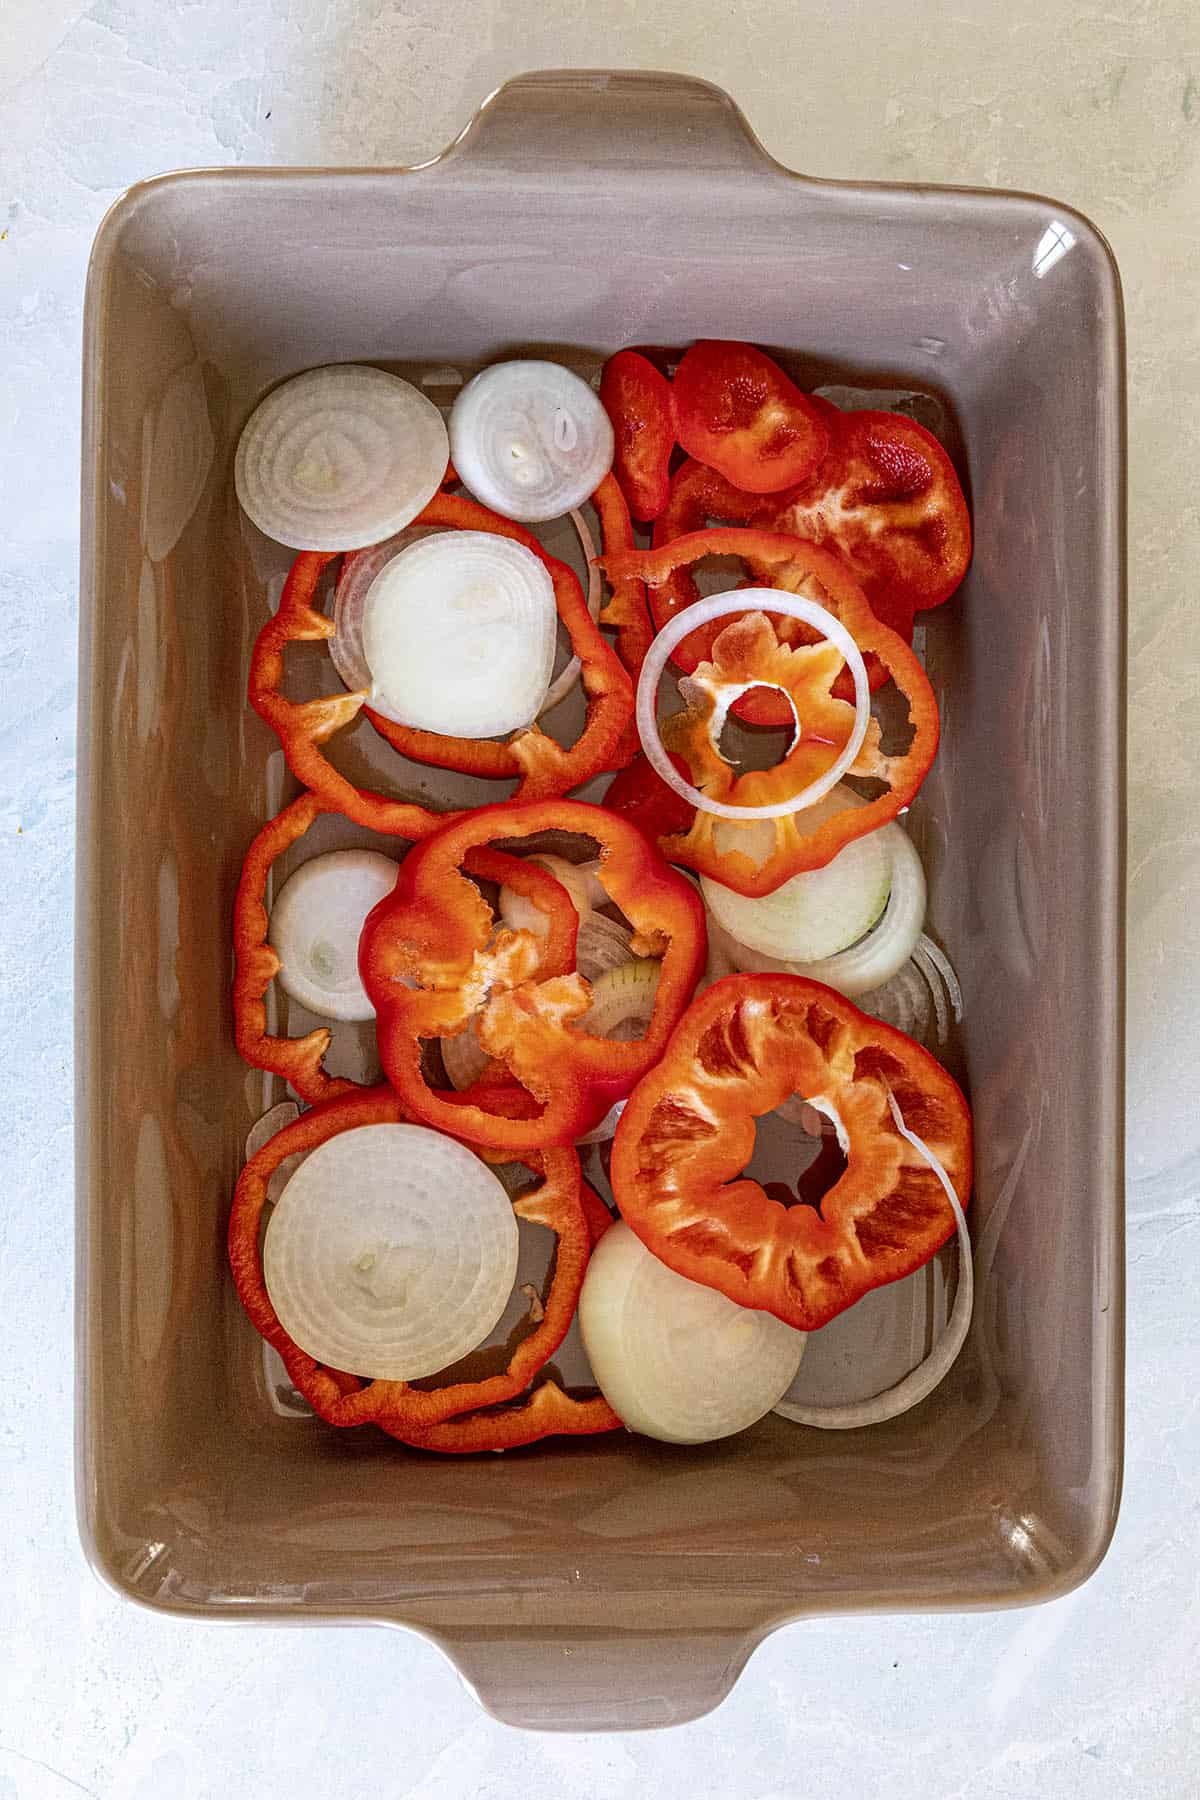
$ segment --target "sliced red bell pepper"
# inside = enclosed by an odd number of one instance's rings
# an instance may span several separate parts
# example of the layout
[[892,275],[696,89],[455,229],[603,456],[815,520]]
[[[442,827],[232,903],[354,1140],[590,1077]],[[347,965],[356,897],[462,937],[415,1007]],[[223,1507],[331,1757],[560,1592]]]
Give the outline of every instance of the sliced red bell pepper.
[[[403,1440],[412,1446],[448,1454],[492,1452],[515,1448],[552,1435],[590,1435],[622,1427],[622,1422],[601,1394],[581,1400],[568,1395],[552,1378],[542,1378],[527,1397],[507,1406],[483,1412],[467,1412],[421,1432],[406,1434]],[[611,1213],[587,1182],[582,1181],[582,1200],[592,1249],[614,1221]]]
[[762,507],[755,522],[779,531],[788,531],[836,550],[845,558],[879,619],[911,642],[914,613],[942,604],[961,583],[971,556],[971,526],[968,508],[952,462],[938,439],[916,422],[901,414],[870,410],[841,413],[832,408],[830,449],[821,465],[804,484]]
[[670,383],[646,357],[634,350],[622,350],[607,361],[602,372],[599,396],[613,426],[615,442],[613,473],[633,517],[647,521],[657,519],[667,504],[670,488],[668,469],[676,438],[674,399]]
[[[611,583],[611,594],[598,615],[600,624],[616,630],[616,652],[634,684],[654,635],[644,583],[634,574],[628,573]],[[611,473],[602,480],[591,499],[599,521],[603,554],[626,552],[634,548],[634,536],[629,510],[619,486]],[[631,715],[612,753],[610,766],[621,769],[638,753],[639,745],[635,721]]]
[[328,1102],[309,1111],[279,1132],[246,1164],[236,1188],[228,1233],[229,1260],[239,1296],[254,1327],[279,1353],[295,1386],[323,1420],[340,1427],[376,1422],[395,1435],[424,1430],[463,1411],[516,1399],[559,1347],[574,1316],[589,1254],[589,1227],[582,1203],[579,1159],[570,1147],[529,1152],[522,1160],[543,1177],[539,1185],[512,1203],[517,1217],[548,1228],[556,1235],[556,1251],[542,1318],[511,1353],[503,1373],[429,1390],[396,1379],[367,1380],[323,1365],[299,1348],[282,1327],[266,1290],[259,1244],[260,1224],[271,1174],[288,1156],[313,1149],[340,1133],[372,1124],[403,1122],[408,1116],[392,1089],[382,1086]]
[[[864,652],[873,651],[907,701],[912,738],[904,752],[885,756],[875,721],[850,772],[886,783],[886,791],[863,806],[835,813],[816,826],[808,823],[804,812],[754,822],[745,841],[754,850],[736,848],[730,839],[742,828],[698,809],[687,832],[658,838],[664,855],[747,895],[769,894],[794,874],[826,865],[845,844],[894,818],[914,797],[935,756],[939,733],[938,709],[930,683],[909,644],[879,622],[841,558],[789,536],[715,527],[629,558],[652,586],[676,568],[690,565],[707,555],[751,554],[766,586],[795,586],[839,618]],[[689,706],[665,720],[660,730],[665,748],[683,757],[693,786],[727,804],[770,805],[798,791],[831,763],[848,736],[851,708],[830,691],[843,663],[831,646],[786,646],[761,621],[770,614],[739,615],[716,634],[709,661],[697,665],[689,681]],[[739,775],[722,757],[713,737],[714,723],[724,717],[729,697],[756,683],[767,683],[789,696],[801,726],[799,741],[776,768]]]
[[[637,828],[601,807],[563,800],[533,804],[506,803],[479,809],[408,853],[393,892],[369,916],[360,941],[360,971],[377,1014],[377,1035],[383,1067],[411,1116],[477,1145],[521,1153],[535,1146],[571,1143],[595,1124],[653,1062],[694,989],[705,961],[706,935],[702,902],[691,884],[665,863]],[[599,844],[602,883],[633,926],[633,954],[663,956],[653,1015],[643,1039],[620,1043],[590,1034],[580,1023],[590,1003],[590,985],[577,973],[542,980],[532,932],[497,929],[489,905],[461,872],[467,855],[478,846],[528,837],[551,829],[585,835]],[[468,1095],[452,1099],[428,1086],[421,1065],[422,1040],[456,1035],[475,1019],[479,1041],[541,1105],[535,1118],[502,1118]]]
[[[784,975],[735,975],[720,980],[694,1001],[675,1031],[658,1065],[643,1078],[627,1103],[615,1136],[611,1165],[613,1188],[623,1217],[660,1260],[689,1279],[718,1290],[741,1305],[770,1312],[799,1330],[816,1330],[872,1289],[909,1274],[926,1262],[955,1231],[954,1215],[934,1171],[896,1129],[888,1101],[893,1093],[904,1120],[942,1162],[964,1207],[971,1187],[971,1123],[968,1105],[954,1080],[923,1048],[819,983]],[[796,1094],[835,1118],[847,1164],[818,1205],[782,1206],[742,1173],[754,1153],[755,1118],[771,1111]]]
[[[694,808],[662,780],[644,754],[639,752],[615,777],[604,795],[603,804],[608,810],[631,821],[653,841],[665,836],[686,834],[692,822]],[[671,759],[679,774],[686,780],[691,780],[689,768],[681,756],[672,754]]]
[[347,816],[374,829],[419,840],[448,817],[356,787],[330,765],[320,746],[363,710],[381,735],[403,754],[430,764],[490,778],[519,777],[517,798],[556,797],[612,765],[614,749],[632,715],[633,691],[629,676],[591,618],[577,577],[568,566],[549,556],[529,532],[465,497],[438,493],[413,523],[417,525],[491,532],[514,540],[538,555],[552,577],[559,612],[581,663],[581,680],[588,701],[585,728],[574,745],[564,749],[535,724],[500,745],[489,740],[462,739],[400,725],[365,707],[366,693],[335,694],[298,704],[283,695],[284,651],[290,642],[331,638],[334,623],[313,605],[322,572],[333,553],[304,552],[294,562],[277,612],[260,633],[250,660],[249,698],[256,711],[277,732],[290,768],[299,780]]
[[819,465],[828,447],[828,429],[822,414],[772,359],[750,344],[702,339],[683,355],[673,382],[678,440],[688,454],[719,472],[742,491],[759,494],[776,493],[805,480]]
[[[330,1077],[322,1066],[333,1035],[329,1027],[320,1027],[300,1038],[284,1038],[267,1033],[265,996],[281,965],[269,941],[269,915],[264,899],[274,861],[304,835],[318,816],[333,809],[310,792],[298,797],[257,834],[246,856],[235,896],[232,933],[236,964],[232,992],[235,1040],[240,1055],[252,1066],[271,1071],[287,1081],[303,1100],[314,1104],[362,1090],[362,1085],[349,1079]],[[509,886],[547,914],[547,932],[540,940],[539,973],[545,978],[572,970],[579,916],[561,884],[539,864],[486,848],[473,851],[463,864],[470,876]]]
[[[715,523],[762,527],[764,511],[776,511],[779,499],[741,492],[714,470],[690,458],[674,475],[669,505],[654,529],[653,546],[659,549],[686,535],[706,529]],[[650,606],[655,628],[661,630],[679,610],[699,599],[699,589],[689,568],[680,566],[650,591]],[[747,723],[769,726],[790,725],[792,716],[781,697],[759,688],[733,702],[732,711]],[[721,628],[720,623],[699,629],[681,641],[671,658],[676,667],[687,674],[710,654],[712,640]],[[752,582],[763,582],[765,569],[755,561],[753,534],[747,531],[740,557]],[[780,617],[775,624],[782,642],[794,643],[808,641],[804,627],[794,620]],[[871,689],[882,687],[889,677],[877,657],[869,654],[865,658]],[[775,564],[771,584],[791,588],[795,585]],[[841,698],[853,698],[853,687],[847,678],[836,690]],[[822,400],[821,405],[836,418],[837,410]]]

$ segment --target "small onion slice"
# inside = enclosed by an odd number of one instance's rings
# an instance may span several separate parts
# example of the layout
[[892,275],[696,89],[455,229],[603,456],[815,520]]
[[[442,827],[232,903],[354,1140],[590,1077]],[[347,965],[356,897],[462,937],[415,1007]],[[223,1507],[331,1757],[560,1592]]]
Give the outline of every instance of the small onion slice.
[[770,1314],[741,1307],[723,1294],[678,1275],[655,1257],[624,1221],[610,1227],[592,1253],[580,1298],[578,1314],[583,1342],[599,1389],[628,1428],[662,1441],[687,1444],[713,1441],[746,1429],[772,1410],[795,1378],[806,1337]]
[[[652,1016],[655,996],[661,972],[661,963],[655,958],[634,958],[622,961],[593,979],[590,1007],[580,1022],[581,1027],[594,1035],[611,1039],[615,1042],[630,1041],[643,1035]],[[601,1120],[576,1142],[582,1146],[607,1141],[613,1137],[625,1105],[622,1100],[617,1102]]]
[[[849,842],[826,866],[798,874],[764,897],[747,897],[704,874],[699,878],[708,911],[737,942],[753,950],[794,963],[810,963],[836,955],[866,935],[888,905],[894,854],[885,828]],[[845,784],[841,784],[807,810],[814,825],[834,813],[867,804]]]
[[[725,927],[721,916],[712,908],[723,948],[735,967],[744,972],[774,972],[792,974],[823,982],[852,999],[870,993],[886,984],[909,960],[920,937],[926,905],[926,884],[919,856],[900,824],[892,822],[857,843],[877,843],[886,853],[890,863],[890,886],[884,914],[866,936],[838,954],[805,963],[770,955],[738,941]],[[829,867],[835,868],[847,851],[842,851]],[[743,905],[765,904],[745,901]]]
[[559,364],[537,360],[513,360],[489,367],[469,381],[454,400],[449,423],[450,453],[461,480],[477,499],[514,520],[534,523],[557,518],[584,504],[611,468],[614,452],[613,428],[594,390],[578,376]]
[[488,1067],[491,1061],[479,1042],[474,1019],[460,1032],[452,1037],[444,1037],[439,1040],[443,1065],[448,1078],[456,1090],[462,1091],[472,1086]]
[[267,1226],[262,1250],[266,1290],[286,1332],[310,1355],[331,1367],[370,1379],[414,1380],[447,1367],[485,1340],[509,1303],[518,1267],[518,1228],[510,1200],[497,1176],[463,1144],[429,1128],[406,1124],[373,1124],[341,1133],[312,1150],[284,1189]]
[[[789,816],[810,806],[831,790],[850,769],[862,746],[870,718],[870,690],[863,657],[851,633],[831,612],[805,597],[770,588],[750,587],[711,595],[679,610],[655,637],[644,659],[637,686],[636,719],[638,733],[648,760],[668,786],[698,810],[739,823]],[[790,798],[760,806],[738,806],[706,796],[678,773],[660,738],[657,722],[658,687],[668,661],[681,639],[709,621],[750,611],[794,617],[818,631],[841,652],[855,689],[855,723],[845,746],[827,770]]]
[[314,369],[286,381],[261,402],[242,431],[235,458],[235,487],[240,504],[253,523],[278,542],[299,550],[348,551],[377,543],[409,524],[439,489],[448,459],[447,429],[434,402],[408,382],[373,367],[345,363]]
[[558,619],[553,582],[543,562],[523,545],[488,532],[451,531],[420,539],[391,559],[374,580],[363,604],[361,644],[372,679],[372,702],[400,723],[439,733],[470,738],[498,736],[530,725],[540,708],[552,675]]
[[919,1404],[940,1384],[956,1360],[968,1335],[974,1303],[974,1280],[969,1231],[961,1203],[943,1165],[925,1143],[905,1125],[894,1095],[889,1092],[889,1105],[897,1130],[919,1152],[937,1177],[954,1212],[959,1244],[959,1277],[953,1308],[944,1330],[928,1356],[896,1385],[864,1400],[840,1405],[805,1406],[783,1398],[773,1410],[794,1423],[828,1429],[854,1429],[891,1420]]
[[287,995],[321,1017],[344,1021],[366,1021],[376,1016],[358,973],[358,943],[366,916],[394,888],[398,865],[392,858],[369,849],[344,849],[316,857],[303,864],[284,883],[270,910],[269,942],[280,962],[277,978]]

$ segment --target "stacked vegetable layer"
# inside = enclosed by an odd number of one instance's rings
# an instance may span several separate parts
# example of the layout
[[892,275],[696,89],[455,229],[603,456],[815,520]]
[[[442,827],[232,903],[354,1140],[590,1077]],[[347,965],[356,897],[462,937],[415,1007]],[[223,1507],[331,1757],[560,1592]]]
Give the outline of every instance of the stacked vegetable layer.
[[[235,905],[234,1027],[242,1056],[286,1081],[300,1104],[256,1127],[229,1221],[230,1267],[247,1313],[316,1412],[334,1426],[369,1423],[424,1449],[468,1453],[620,1427],[690,1444],[740,1431],[774,1408],[806,1425],[863,1425],[917,1402],[950,1367],[970,1319],[968,1259],[947,1335],[897,1389],[833,1409],[794,1396],[805,1339],[873,1289],[913,1274],[964,1224],[971,1179],[971,1118],[960,1089],[917,1038],[946,1035],[958,984],[924,927],[924,871],[900,821],[936,755],[939,709],[912,642],[914,613],[949,598],[970,560],[970,519],[953,468],[938,441],[899,413],[841,413],[748,344],[698,343],[669,371],[638,351],[620,351],[594,388],[555,362],[500,362],[462,387],[448,417],[399,377],[352,364],[307,372],[268,395],[244,429],[234,474],[250,521],[300,553],[251,657],[248,691],[303,790],[250,845]],[[465,811],[363,786],[340,766],[338,735],[359,720],[415,764],[511,785],[507,797]],[[776,1111],[795,1125],[797,1171],[820,1138],[821,1192],[749,1178],[758,1118]],[[330,813],[377,834],[377,844],[309,857],[271,896],[275,864]],[[324,1067],[336,1030],[372,1020],[383,1081],[363,1086]],[[287,651],[303,642],[328,646],[331,691],[300,702],[287,695]],[[570,1390],[547,1366],[577,1322],[599,1393]],[[582,547],[589,588],[530,528],[570,516]],[[554,1235],[547,1280],[517,1284],[524,1226]],[[273,988],[326,1023],[289,1038],[269,1030]],[[580,1153],[606,1161],[620,1224],[583,1175]],[[583,722],[570,743],[548,721],[575,694]],[[697,579],[720,559],[724,589],[701,595]],[[653,545],[637,548],[634,521],[653,526]]]

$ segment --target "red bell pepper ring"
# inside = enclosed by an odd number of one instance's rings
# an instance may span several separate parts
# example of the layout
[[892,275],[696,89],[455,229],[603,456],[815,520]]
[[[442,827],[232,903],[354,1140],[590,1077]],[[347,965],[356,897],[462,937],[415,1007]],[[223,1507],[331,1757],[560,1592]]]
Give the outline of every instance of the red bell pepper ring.
[[[599,624],[616,630],[615,648],[624,667],[635,683],[654,635],[644,583],[635,574],[626,574],[611,583],[610,597],[600,610]],[[604,555],[631,551],[635,546],[630,514],[620,487],[610,472],[602,481],[591,498],[598,518]],[[635,721],[631,715],[612,754],[611,767],[622,768],[638,753],[639,745]]]
[[753,494],[778,493],[807,479],[822,461],[828,446],[828,427],[822,413],[771,358],[750,344],[702,339],[684,354],[673,381],[678,441],[689,455],[719,472],[736,487]]
[[[938,709],[931,685],[909,644],[879,622],[841,558],[789,536],[714,527],[630,558],[652,586],[676,567],[689,566],[707,555],[740,554],[748,537],[766,586],[798,588],[840,619],[864,653],[874,652],[907,702],[912,737],[905,751],[885,756],[875,720],[850,772],[884,782],[887,790],[863,806],[841,811],[812,826],[803,811],[752,824],[754,855],[729,841],[740,828],[697,809],[687,832],[659,837],[659,845],[667,859],[702,872],[746,895],[766,895],[797,873],[826,865],[845,844],[892,820],[915,796],[935,756],[939,734]],[[713,798],[734,805],[773,804],[798,791],[831,763],[848,736],[851,708],[835,694],[841,659],[831,646],[786,646],[760,622],[770,614],[737,615],[714,640],[711,662],[698,664],[689,681],[689,707],[666,720],[660,729],[665,748],[682,757],[694,785]],[[720,755],[712,732],[729,696],[755,683],[767,683],[789,696],[788,718],[800,720],[800,740],[776,768],[739,775]]]
[[[522,1153],[532,1147],[571,1143],[597,1123],[655,1060],[698,981],[707,954],[703,906],[692,884],[667,865],[635,826],[603,809],[575,800],[531,804],[507,803],[479,809],[408,853],[393,892],[370,913],[360,941],[360,972],[377,1014],[377,1035],[383,1068],[411,1116],[476,1145]],[[532,932],[496,929],[491,909],[461,870],[475,847],[550,830],[582,834],[599,844],[603,886],[634,928],[633,953],[663,957],[652,1017],[643,1039],[621,1043],[591,1034],[579,1024],[590,1003],[591,986],[579,973],[542,979]],[[474,1100],[471,1091],[453,1100],[428,1086],[422,1068],[422,1040],[456,1035],[474,1019],[481,1047],[541,1104],[535,1118],[504,1118]]]
[[[631,820],[652,841],[668,836],[687,835],[695,809],[661,778],[643,753],[639,753],[615,777],[604,795],[603,804],[611,812]],[[672,753],[671,760],[680,775],[690,782],[690,770],[682,757]]]
[[[581,1400],[569,1395],[552,1378],[545,1378],[521,1401],[491,1411],[466,1413],[403,1439],[411,1446],[447,1454],[494,1452],[519,1447],[552,1435],[587,1435],[622,1428],[622,1422],[601,1394]],[[592,1249],[614,1221],[611,1213],[587,1182],[582,1181],[582,1199]]]
[[669,464],[676,440],[675,404],[670,382],[646,357],[634,350],[622,350],[607,361],[602,372],[599,396],[613,426],[615,445],[613,472],[631,514],[640,521],[656,520],[667,505],[670,491]]
[[283,1328],[268,1296],[258,1240],[270,1176],[288,1156],[312,1150],[340,1133],[372,1124],[405,1122],[407,1115],[393,1090],[382,1085],[315,1107],[273,1136],[246,1165],[237,1184],[228,1230],[228,1250],[235,1286],[249,1318],[262,1337],[278,1351],[296,1388],[323,1419],[339,1428],[375,1422],[395,1435],[426,1429],[465,1410],[506,1402],[519,1396],[560,1345],[575,1314],[590,1249],[588,1219],[582,1203],[579,1159],[570,1147],[530,1152],[525,1160],[543,1178],[537,1188],[512,1202],[517,1217],[551,1229],[557,1240],[552,1273],[540,1320],[512,1351],[503,1373],[430,1390],[392,1379],[367,1380],[322,1364],[302,1350]]
[[972,554],[970,513],[953,465],[944,448],[930,432],[905,415],[882,411],[838,412],[833,409],[830,449],[823,463],[804,484],[762,507],[755,522],[778,531],[789,531],[839,552],[859,581],[878,619],[911,642],[915,612],[939,606],[953,594],[965,575]]
[[[305,834],[317,817],[333,809],[313,794],[302,794],[258,832],[245,858],[235,898],[233,920],[235,971],[232,994],[236,1047],[245,1062],[281,1076],[305,1102],[316,1104],[363,1089],[361,1083],[328,1075],[323,1065],[332,1037],[331,1028],[322,1026],[297,1039],[267,1033],[265,996],[281,965],[269,941],[269,916],[265,902],[267,882],[276,859]],[[464,865],[469,875],[511,887],[547,915],[547,933],[540,941],[539,971],[545,978],[573,969],[579,916],[561,884],[538,864],[486,848],[473,851]]]
[[450,816],[353,786],[325,757],[321,745],[364,710],[375,727],[397,750],[420,761],[485,777],[519,777],[517,798],[555,797],[612,765],[614,749],[632,715],[633,691],[629,676],[591,618],[575,572],[547,554],[526,529],[464,497],[438,493],[416,519],[414,525],[486,531],[512,539],[537,554],[551,574],[559,613],[581,662],[581,680],[588,701],[585,728],[574,745],[564,749],[534,723],[504,744],[452,737],[400,725],[365,707],[366,692],[335,694],[298,704],[283,695],[284,651],[290,642],[330,639],[334,623],[313,604],[322,574],[334,553],[304,552],[294,562],[277,612],[260,633],[250,660],[249,702],[278,735],[290,768],[299,780],[348,817],[375,830],[420,839]]
[[[673,479],[670,503],[654,529],[653,547],[661,548],[681,537],[719,523],[743,527],[764,525],[764,509],[775,513],[778,503],[775,496],[765,503],[762,496],[742,492],[715,471],[692,459],[682,464]],[[699,590],[690,569],[681,566],[650,591],[650,606],[656,629],[661,630],[678,611],[699,599]],[[732,711],[747,723],[769,726],[789,726],[792,718],[783,699],[767,690],[757,689],[733,702]],[[712,643],[724,621],[701,627],[680,642],[671,658],[676,667],[687,674],[710,655]],[[755,561],[752,533],[747,533],[741,555],[752,584],[765,584],[764,567]],[[807,641],[808,633],[798,621],[781,617],[775,625],[782,642],[795,643]],[[878,658],[870,653],[864,658],[872,690],[884,686],[889,676]],[[841,698],[853,698],[853,684],[844,677],[836,690]],[[776,567],[771,585],[792,586]],[[824,400],[820,403],[834,419],[841,416]]]
[[[895,1128],[888,1097],[893,1093],[903,1119],[942,1162],[964,1208],[971,1190],[971,1117],[955,1080],[923,1048],[819,983],[787,975],[736,975],[716,982],[688,1008],[657,1066],[639,1083],[624,1110],[614,1141],[610,1175],[622,1216],[660,1260],[689,1279],[719,1290],[741,1305],[770,1312],[798,1330],[817,1330],[872,1289],[910,1274],[927,1262],[955,1231],[955,1217],[933,1169]],[[847,1166],[817,1206],[779,1204],[742,1173],[754,1151],[756,1118],[798,1095],[835,1119]]]

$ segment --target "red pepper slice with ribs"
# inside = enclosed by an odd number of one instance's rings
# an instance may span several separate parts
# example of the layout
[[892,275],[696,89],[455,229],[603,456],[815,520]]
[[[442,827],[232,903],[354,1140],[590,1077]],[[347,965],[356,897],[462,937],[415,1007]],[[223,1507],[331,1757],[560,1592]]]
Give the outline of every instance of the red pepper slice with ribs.
[[[233,920],[235,971],[232,993],[236,1047],[248,1064],[273,1072],[288,1082],[299,1096],[311,1105],[362,1090],[362,1083],[329,1075],[322,1066],[333,1035],[329,1027],[319,1027],[297,1039],[267,1033],[265,996],[281,965],[269,941],[270,920],[264,897],[275,860],[305,835],[319,815],[335,810],[313,793],[304,793],[258,832],[244,861],[235,898]],[[538,969],[543,978],[573,970],[578,914],[560,883],[539,864],[484,847],[471,852],[464,865],[469,874],[507,886],[536,905],[547,916],[547,930],[540,942]]]
[[613,427],[615,444],[613,474],[633,518],[646,521],[657,519],[666,506],[670,491],[669,464],[676,440],[675,402],[670,382],[642,353],[625,349],[609,359],[602,372],[599,397]]
[[228,1251],[234,1282],[246,1313],[262,1337],[278,1351],[296,1388],[323,1419],[339,1428],[374,1423],[397,1436],[429,1430],[461,1413],[517,1399],[561,1344],[574,1316],[596,1226],[594,1208],[584,1206],[579,1158],[571,1147],[531,1150],[520,1157],[542,1180],[512,1202],[517,1217],[550,1229],[556,1236],[554,1264],[540,1319],[512,1350],[502,1373],[431,1389],[392,1379],[366,1379],[322,1364],[302,1350],[283,1328],[266,1289],[260,1249],[260,1227],[271,1175],[288,1156],[312,1150],[342,1132],[376,1124],[405,1122],[408,1115],[391,1087],[381,1086],[333,1099],[306,1112],[276,1134],[247,1163],[237,1184],[228,1229]]
[[[794,874],[826,865],[845,844],[892,820],[915,796],[935,756],[939,735],[938,709],[931,685],[911,647],[879,621],[839,557],[786,535],[714,527],[629,558],[652,588],[675,569],[691,566],[709,555],[742,554],[749,539],[766,585],[805,594],[841,620],[864,653],[873,651],[907,703],[911,738],[904,750],[885,754],[876,719],[849,773],[884,783],[885,791],[860,807],[848,808],[811,825],[803,811],[741,825],[696,809],[686,830],[656,834],[664,856],[747,895],[768,895]],[[854,708],[839,696],[843,659],[830,643],[782,643],[766,611],[738,615],[729,623],[719,621],[707,661],[696,664],[687,686],[687,706],[659,725],[664,748],[685,765],[691,784],[712,798],[730,805],[772,805],[799,791],[831,765],[850,734]],[[772,689],[799,731],[789,752],[775,768],[739,774],[721,754],[715,735],[734,698],[761,683]],[[622,788],[612,784],[630,816],[650,830],[670,815],[656,786],[632,767]]]
[[829,445],[825,416],[768,355],[746,343],[702,339],[688,350],[679,363],[673,383],[678,439],[685,452],[718,472],[738,488],[753,494],[775,494],[807,479],[820,464]]
[[[360,972],[377,1014],[377,1035],[383,1068],[411,1117],[488,1150],[515,1151],[572,1142],[598,1122],[655,1060],[696,985],[706,956],[703,902],[690,883],[667,865],[636,827],[597,806],[560,799],[536,804],[505,803],[476,810],[408,852],[393,892],[370,913],[360,940]],[[662,956],[652,1019],[642,1039],[621,1043],[590,1034],[581,1022],[590,1004],[590,984],[576,972],[542,978],[538,941],[532,931],[497,928],[489,903],[464,872],[471,851],[553,830],[584,835],[599,845],[602,883],[634,929],[634,954]],[[532,1118],[506,1117],[488,1109],[486,1086],[452,1098],[428,1085],[422,1067],[422,1041],[459,1034],[474,1020],[482,1048],[540,1103]]]
[[[365,692],[332,694],[306,702],[293,702],[282,693],[285,649],[294,642],[330,639],[335,625],[315,604],[321,577],[336,553],[304,552],[295,559],[276,614],[263,628],[252,653],[248,686],[251,705],[278,735],[290,768],[300,781],[354,821],[380,831],[420,839],[441,826],[447,816],[355,786],[331,765],[321,746],[363,711],[382,736],[404,755],[429,764],[490,778],[519,777],[517,797],[533,799],[561,794],[613,764],[614,751],[633,713],[631,678],[589,614],[578,579],[567,565],[548,555],[529,531],[469,499],[439,492],[414,521],[414,525],[490,532],[522,544],[544,562],[553,582],[558,610],[579,660],[588,709],[583,732],[573,746],[565,749],[534,724],[504,743],[444,735],[399,724],[366,707]],[[623,578],[631,591],[638,578],[631,571]]]
[[[956,1083],[926,1050],[820,983],[786,975],[735,975],[720,980],[695,1000],[673,1034],[658,1065],[640,1082],[624,1108],[612,1152],[611,1179],[621,1214],[657,1257],[686,1278],[719,1290],[741,1305],[770,1312],[798,1330],[815,1331],[871,1290],[919,1269],[955,1232],[955,1217],[933,1169],[896,1129],[888,1098],[893,1094],[905,1123],[941,1161],[964,1207],[971,1191],[972,1141],[970,1110]],[[796,1094],[834,1120],[847,1166],[817,1206],[780,1204],[743,1173],[753,1154],[757,1118],[776,1108]]]

